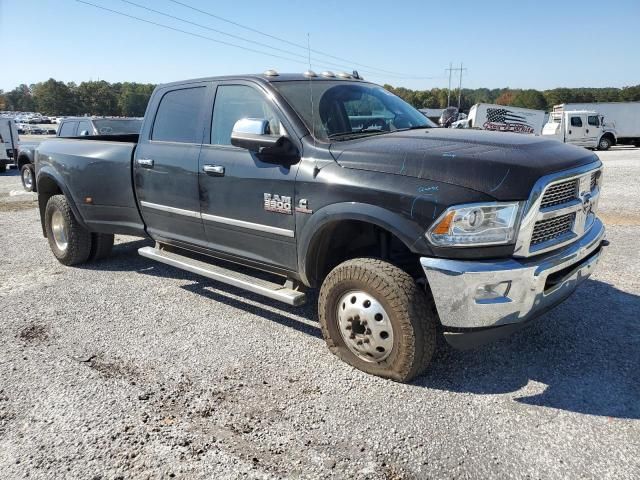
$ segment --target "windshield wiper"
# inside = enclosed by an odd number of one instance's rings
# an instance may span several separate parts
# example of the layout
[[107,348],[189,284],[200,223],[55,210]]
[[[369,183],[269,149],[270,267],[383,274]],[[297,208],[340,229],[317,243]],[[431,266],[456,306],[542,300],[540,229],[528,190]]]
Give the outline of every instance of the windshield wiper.
[[357,131],[341,132],[330,134],[328,137],[329,139],[344,138],[367,136],[375,135],[383,133],[389,133],[388,131],[380,130],[363,130],[361,131]]

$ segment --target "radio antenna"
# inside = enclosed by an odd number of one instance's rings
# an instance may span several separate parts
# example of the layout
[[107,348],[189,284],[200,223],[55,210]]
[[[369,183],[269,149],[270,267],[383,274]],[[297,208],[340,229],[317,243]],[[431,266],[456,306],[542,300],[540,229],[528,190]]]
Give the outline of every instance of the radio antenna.
[[[315,119],[314,102],[313,89],[312,68],[311,55],[310,38],[310,34],[308,31],[307,36],[308,57],[309,71],[309,84],[310,100],[311,108],[312,132],[311,132],[314,149],[315,150],[316,145],[315,130]],[[315,178],[319,172],[317,164],[317,157],[314,164],[313,178]],[[314,151],[314,157],[316,156]]]

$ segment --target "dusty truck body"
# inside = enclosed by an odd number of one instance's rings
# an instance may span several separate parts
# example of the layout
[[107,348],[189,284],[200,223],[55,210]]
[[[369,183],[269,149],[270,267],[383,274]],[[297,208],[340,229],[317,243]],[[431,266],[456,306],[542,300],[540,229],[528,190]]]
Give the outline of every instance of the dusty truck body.
[[[157,245],[140,249],[142,256],[293,305],[305,303],[308,289],[319,289],[318,314],[324,337],[332,353],[363,371],[406,382],[429,366],[439,326],[450,343],[461,348],[478,345],[517,329],[570,295],[592,272],[606,244],[604,226],[595,214],[600,190],[602,164],[592,152],[538,137],[469,130],[433,129],[423,115],[384,89],[353,76],[279,75],[272,71],[263,75],[209,78],[158,86],[151,97],[140,135],[59,139],[42,142],[36,153],[36,174],[43,231],[55,256],[64,264],[76,264],[107,257],[116,233],[151,237]],[[246,274],[246,266],[261,274]]]

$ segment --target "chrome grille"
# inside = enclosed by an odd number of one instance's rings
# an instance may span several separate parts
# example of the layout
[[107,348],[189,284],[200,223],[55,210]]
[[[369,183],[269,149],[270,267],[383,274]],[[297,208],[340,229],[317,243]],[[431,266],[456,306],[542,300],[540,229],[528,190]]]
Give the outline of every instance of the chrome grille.
[[532,190],[529,203],[525,207],[514,251],[515,257],[528,257],[548,252],[568,244],[582,237],[597,220],[596,214],[600,191],[602,169],[601,162],[548,175],[537,181]]
[[563,215],[536,222],[532,235],[530,245],[534,246],[557,238],[572,231],[575,218],[575,212]]
[[550,186],[546,191],[542,199],[541,208],[547,208],[567,203],[576,198],[578,189],[578,179],[572,179]]

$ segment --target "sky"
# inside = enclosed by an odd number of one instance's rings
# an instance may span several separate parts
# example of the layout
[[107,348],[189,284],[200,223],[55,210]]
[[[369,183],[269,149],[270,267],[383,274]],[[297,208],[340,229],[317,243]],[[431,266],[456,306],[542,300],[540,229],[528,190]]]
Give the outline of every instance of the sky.
[[[640,0],[620,0],[616,2],[559,0],[516,1],[432,1],[324,0],[320,1],[238,0],[233,1],[179,0],[187,5],[286,41],[279,41],[166,0],[85,0],[96,5],[195,34],[191,35],[105,11],[75,0],[0,0],[0,40],[4,60],[0,66],[0,89],[9,90],[22,83],[29,84],[53,78],[67,82],[97,80],[159,83],[208,76],[262,72],[270,67],[282,72],[304,72],[308,67],[307,41],[312,51],[312,70],[358,71],[368,80],[416,89],[447,88],[449,64],[463,64],[463,88],[493,88],[618,87],[640,84]],[[187,21],[181,21],[134,6],[132,2]],[[234,38],[217,33],[211,29],[231,34]],[[453,84],[457,87],[458,75],[455,71]],[[221,42],[244,46],[245,50]]]

